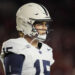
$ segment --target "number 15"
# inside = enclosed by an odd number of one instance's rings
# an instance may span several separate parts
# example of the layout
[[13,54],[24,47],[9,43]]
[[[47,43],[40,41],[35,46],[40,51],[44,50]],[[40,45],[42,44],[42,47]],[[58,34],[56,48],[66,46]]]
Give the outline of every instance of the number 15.
[[[42,61],[44,72],[43,71],[44,75],[50,75],[50,71],[47,71],[47,66],[50,67],[50,62],[45,60],[42,60]],[[36,60],[35,64],[34,62],[34,66],[36,69],[36,74],[34,75],[40,75],[41,70],[40,61],[38,60]]]

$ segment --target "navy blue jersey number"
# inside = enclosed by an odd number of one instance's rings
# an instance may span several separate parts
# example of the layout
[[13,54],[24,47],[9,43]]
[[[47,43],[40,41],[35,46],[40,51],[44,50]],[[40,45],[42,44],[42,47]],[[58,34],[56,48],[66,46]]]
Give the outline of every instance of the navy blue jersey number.
[[[50,67],[50,61],[42,60],[42,65],[44,70],[43,74],[44,72],[44,75],[50,75],[50,70],[47,70],[47,67],[51,68]],[[36,68],[36,74],[34,75],[40,75],[41,67],[40,69],[41,65],[40,67],[40,61],[38,60],[34,63],[34,67]]]
[[8,53],[10,48],[11,49],[13,48],[11,47],[5,47],[7,48],[3,48],[3,52],[6,53]]

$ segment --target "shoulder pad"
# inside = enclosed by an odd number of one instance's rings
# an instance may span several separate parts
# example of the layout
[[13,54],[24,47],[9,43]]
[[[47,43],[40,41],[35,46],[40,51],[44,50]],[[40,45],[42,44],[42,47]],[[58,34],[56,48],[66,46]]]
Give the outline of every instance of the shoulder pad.
[[51,66],[54,62],[55,61],[53,57],[53,49],[49,46],[46,44],[42,43],[42,48],[46,53],[47,51],[50,59],[50,64]]
[[52,51],[52,48],[46,44],[44,43],[42,43],[42,48],[46,50],[47,51]]
[[26,42],[24,39],[25,38],[19,38],[15,39],[10,39],[4,42],[2,46],[2,53],[6,53],[10,52],[17,53],[18,54],[22,52],[25,46]]

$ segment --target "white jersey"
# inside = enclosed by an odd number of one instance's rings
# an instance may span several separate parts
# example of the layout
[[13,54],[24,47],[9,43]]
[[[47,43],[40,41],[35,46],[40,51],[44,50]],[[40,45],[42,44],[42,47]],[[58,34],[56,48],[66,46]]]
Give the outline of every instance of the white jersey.
[[22,68],[22,72],[21,75],[50,75],[46,73],[49,72],[50,72],[50,67],[54,62],[52,51],[52,48],[47,45],[43,43],[42,42],[42,47],[40,49],[36,48],[29,43],[23,38],[19,38],[15,39],[11,39],[7,41],[4,42],[2,47],[2,51],[1,54],[4,54],[3,48],[6,48],[5,52],[6,50],[6,53],[12,52],[17,54],[21,54],[25,56],[25,60],[24,60]]

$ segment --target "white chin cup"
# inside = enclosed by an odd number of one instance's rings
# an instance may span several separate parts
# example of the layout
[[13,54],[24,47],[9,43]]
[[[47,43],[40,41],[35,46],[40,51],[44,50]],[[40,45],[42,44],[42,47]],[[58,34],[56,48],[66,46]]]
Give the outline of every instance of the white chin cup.
[[46,34],[40,35],[40,33],[37,37],[39,41],[45,41],[47,36]]

